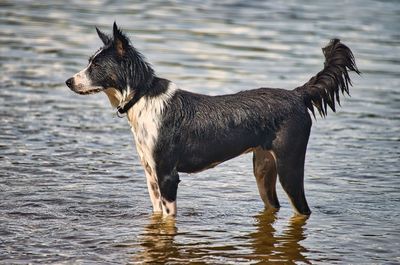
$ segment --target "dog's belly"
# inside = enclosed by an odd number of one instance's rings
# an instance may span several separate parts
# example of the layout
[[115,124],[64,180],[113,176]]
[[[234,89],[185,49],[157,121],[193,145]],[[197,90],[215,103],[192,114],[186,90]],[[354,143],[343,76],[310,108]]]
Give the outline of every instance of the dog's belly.
[[195,173],[200,172],[204,170],[212,168],[226,161],[245,153],[252,152],[254,148],[249,148],[247,149],[246,149],[242,152],[238,152],[234,154],[230,154],[229,156],[221,156],[220,159],[211,159],[195,157],[192,156],[187,158],[180,161],[177,168],[178,172],[191,173]]
[[179,159],[177,167],[178,172],[193,173],[202,171],[216,166],[221,163],[245,153],[251,152],[255,147],[261,144],[259,140],[255,137],[240,137],[242,138],[218,140],[200,141],[187,144],[179,155]]

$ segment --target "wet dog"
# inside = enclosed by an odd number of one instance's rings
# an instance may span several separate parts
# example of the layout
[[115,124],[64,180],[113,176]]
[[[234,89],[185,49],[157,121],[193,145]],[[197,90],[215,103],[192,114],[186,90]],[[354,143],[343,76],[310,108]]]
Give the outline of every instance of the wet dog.
[[306,83],[292,90],[261,88],[228,95],[209,96],[181,90],[171,81],[158,77],[144,58],[131,44],[128,38],[114,23],[112,37],[95,28],[104,46],[91,57],[87,67],[66,81],[67,86],[77,94],[90,94],[102,91],[106,93],[112,106],[116,108],[119,115],[126,114],[134,136],[137,150],[146,174],[148,188],[154,212],[161,212],[165,215],[176,215],[176,204],[179,172],[195,173],[210,168],[244,153],[253,152],[253,169],[260,195],[266,208],[276,209],[280,207],[275,188],[277,175],[297,214],[310,215],[310,210],[305,197],[304,188],[304,165],[307,145],[312,124],[311,113],[315,118],[314,109],[322,116],[327,116],[328,107],[334,111],[336,103],[340,103],[340,94],[349,93],[350,80],[349,71],[359,73],[351,50],[337,39],[333,39],[323,50],[325,61],[323,69]]

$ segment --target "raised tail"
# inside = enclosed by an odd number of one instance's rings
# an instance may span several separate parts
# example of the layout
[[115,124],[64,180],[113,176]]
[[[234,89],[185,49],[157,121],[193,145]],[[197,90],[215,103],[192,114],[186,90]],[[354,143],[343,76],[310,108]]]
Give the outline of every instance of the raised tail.
[[301,94],[308,109],[310,109],[315,118],[314,107],[316,107],[321,116],[324,117],[327,115],[327,105],[335,112],[336,111],[335,104],[335,99],[340,106],[340,99],[339,94],[340,90],[344,95],[345,91],[349,96],[349,88],[352,84],[348,72],[353,71],[360,75],[360,72],[357,67],[355,61],[352,51],[345,45],[341,43],[339,39],[332,39],[326,47],[322,49],[325,57],[324,69],[314,76],[306,83],[303,86],[295,88],[295,91]]

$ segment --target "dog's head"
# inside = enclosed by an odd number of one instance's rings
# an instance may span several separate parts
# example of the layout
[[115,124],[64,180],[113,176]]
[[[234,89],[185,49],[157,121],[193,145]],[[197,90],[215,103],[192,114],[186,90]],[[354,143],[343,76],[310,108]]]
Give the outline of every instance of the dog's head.
[[126,97],[130,94],[134,95],[139,92],[147,89],[151,84],[154,77],[154,73],[150,65],[145,61],[143,57],[131,44],[127,36],[123,34],[114,21],[112,37],[102,32],[96,28],[97,33],[104,45],[93,55],[89,59],[88,66],[84,69],[73,76],[66,81],[67,86],[73,91],[80,94],[90,94],[102,91],[108,91],[113,90],[113,93],[117,93]]

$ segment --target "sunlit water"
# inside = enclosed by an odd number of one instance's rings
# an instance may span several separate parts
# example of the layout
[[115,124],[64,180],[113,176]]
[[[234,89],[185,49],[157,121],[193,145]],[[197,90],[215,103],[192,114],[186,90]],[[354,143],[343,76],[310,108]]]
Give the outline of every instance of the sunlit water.
[[[74,264],[168,262],[172,264],[251,264],[267,262],[306,264],[358,263],[363,264],[387,264],[400,263],[400,170],[399,166],[400,120],[400,15],[400,3],[396,1],[319,1],[315,4],[307,1],[286,1],[285,5],[270,1],[184,1],[169,3],[150,1],[139,3],[128,1],[0,1],[0,264],[49,263]],[[309,219],[294,218],[286,196],[278,185],[278,194],[282,207],[277,214],[265,213],[252,174],[251,155],[245,155],[207,171],[193,175],[182,174],[178,198],[179,213],[176,221],[164,220],[152,215],[143,171],[139,163],[127,121],[116,117],[105,95],[80,96],[71,92],[63,81],[84,67],[88,57],[101,45],[94,31],[95,25],[108,32],[115,19],[131,38],[134,44],[152,63],[159,76],[172,80],[184,89],[213,95],[266,86],[291,89],[303,83],[322,68],[323,58],[320,48],[331,38],[338,37],[353,49],[362,77],[353,76],[352,98],[343,99],[338,114],[330,113],[326,119],[317,118],[314,123],[306,161],[306,194],[313,213]]]

